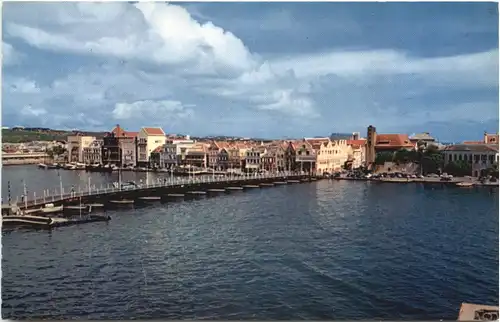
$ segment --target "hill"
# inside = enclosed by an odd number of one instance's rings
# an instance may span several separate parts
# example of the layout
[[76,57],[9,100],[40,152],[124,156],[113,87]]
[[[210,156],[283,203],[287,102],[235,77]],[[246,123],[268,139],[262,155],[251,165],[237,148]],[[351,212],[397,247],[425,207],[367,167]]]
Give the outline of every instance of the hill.
[[36,141],[66,141],[68,136],[73,135],[77,133],[84,135],[94,136],[98,138],[102,138],[106,132],[102,132],[66,131],[61,130],[41,129],[2,129],[2,143],[20,143]]

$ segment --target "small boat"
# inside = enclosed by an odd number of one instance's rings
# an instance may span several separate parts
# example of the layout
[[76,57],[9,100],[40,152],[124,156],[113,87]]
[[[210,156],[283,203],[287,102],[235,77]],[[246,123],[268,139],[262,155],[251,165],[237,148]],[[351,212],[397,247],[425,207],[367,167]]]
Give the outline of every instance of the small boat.
[[460,187],[471,187],[475,185],[471,182],[459,182],[455,184],[457,185],[455,186]]
[[50,169],[56,169],[60,168],[59,164],[55,163],[54,164],[48,165],[47,168]]
[[54,204],[50,203],[48,205],[47,203],[44,207],[40,208],[40,211],[45,214],[53,213],[62,212],[64,207],[63,205],[59,206],[55,206]]
[[87,213],[90,212],[90,206],[86,205],[75,205],[71,206],[67,206],[62,209],[65,215],[81,214],[83,212]]
[[133,206],[134,204],[134,200],[120,199],[122,200],[111,200],[110,199],[109,204],[114,206],[117,207],[126,207]]
[[48,167],[49,166],[43,163],[39,163],[38,166],[39,168],[43,169],[47,169]]

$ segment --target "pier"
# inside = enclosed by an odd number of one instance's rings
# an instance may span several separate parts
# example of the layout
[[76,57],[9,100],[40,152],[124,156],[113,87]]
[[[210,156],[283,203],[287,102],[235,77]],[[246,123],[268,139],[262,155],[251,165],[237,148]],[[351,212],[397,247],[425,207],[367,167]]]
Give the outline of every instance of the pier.
[[[196,196],[201,196],[211,192],[222,192],[241,191],[251,188],[266,186],[274,186],[276,182],[284,183],[307,182],[314,180],[309,174],[284,173],[252,175],[241,177],[200,177],[180,178],[172,177],[150,184],[123,187],[122,185],[117,183],[99,189],[89,185],[85,188],[72,188],[68,194],[62,186],[59,190],[45,189],[41,198],[34,193],[32,199],[29,195],[15,198],[16,202],[2,205],[2,210],[10,210],[15,207],[25,210],[38,209],[49,202],[57,206],[63,205],[90,204],[108,204],[116,206],[134,205],[135,201],[149,202],[161,200],[161,198],[179,198],[187,195]],[[55,193],[49,194],[50,190]]]

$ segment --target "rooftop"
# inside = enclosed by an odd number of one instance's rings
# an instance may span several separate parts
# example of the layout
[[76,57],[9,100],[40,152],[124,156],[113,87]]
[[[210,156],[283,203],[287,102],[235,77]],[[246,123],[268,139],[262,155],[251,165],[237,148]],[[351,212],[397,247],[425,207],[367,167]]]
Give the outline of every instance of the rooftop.
[[165,136],[165,132],[159,127],[144,127],[142,128],[147,135],[156,136]]
[[500,147],[496,144],[457,144],[455,145],[451,145],[447,146],[442,150],[445,151],[454,151],[473,152],[498,152]]
[[376,138],[376,142],[375,146],[378,148],[390,147],[395,148],[402,148],[409,147],[407,148],[414,147],[414,146],[411,142],[407,134],[377,134]]

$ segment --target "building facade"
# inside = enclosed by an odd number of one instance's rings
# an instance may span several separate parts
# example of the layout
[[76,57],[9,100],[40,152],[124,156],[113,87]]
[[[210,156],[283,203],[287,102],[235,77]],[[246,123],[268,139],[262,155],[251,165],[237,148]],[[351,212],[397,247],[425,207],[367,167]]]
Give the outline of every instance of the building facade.
[[464,161],[467,162],[471,165],[472,172],[470,176],[477,177],[481,176],[481,172],[494,166],[499,164],[499,149],[498,144],[460,144],[456,145],[449,145],[442,150],[445,167],[450,162]]
[[103,141],[101,138],[100,140],[96,139],[91,143],[89,147],[85,147],[83,150],[83,163],[88,164],[101,164],[102,162],[102,151]]
[[164,132],[161,128],[157,127],[142,127],[137,136],[137,164],[141,166],[150,166],[150,161],[151,153],[159,147],[164,145],[166,141],[166,136]]
[[84,149],[90,147],[96,138],[92,136],[83,136],[78,135],[74,136],[68,136],[68,149],[67,147],[68,155],[68,162],[75,162],[84,163]]
[[263,152],[261,149],[253,147],[247,149],[245,149],[244,162],[244,170],[247,172],[255,172],[259,170],[260,168],[261,153]]

